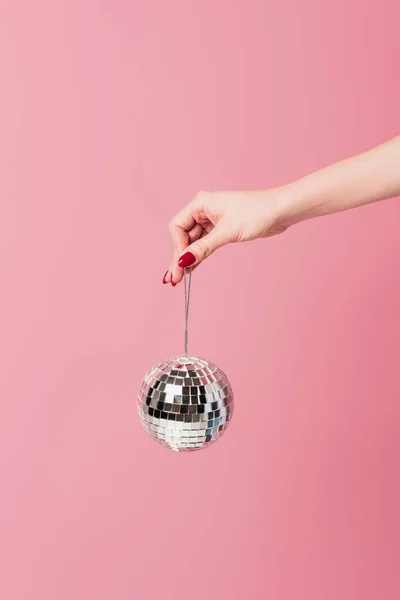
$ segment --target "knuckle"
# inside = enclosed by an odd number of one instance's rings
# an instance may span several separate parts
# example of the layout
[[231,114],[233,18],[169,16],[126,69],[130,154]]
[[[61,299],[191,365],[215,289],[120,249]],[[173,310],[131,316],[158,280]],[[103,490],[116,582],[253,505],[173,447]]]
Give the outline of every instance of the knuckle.
[[205,239],[199,239],[197,243],[199,251],[199,253],[202,259],[209,257],[210,251],[208,244],[203,240]]
[[208,197],[209,198],[212,193],[213,192],[211,192],[207,190],[199,190],[197,193],[198,198],[199,198],[204,201],[205,199],[206,201]]
[[203,195],[203,191],[202,190],[198,190],[195,196],[194,200],[198,200],[197,201],[201,199]]
[[196,194],[192,202],[195,205],[203,204],[206,200],[210,193],[204,190],[199,190]]

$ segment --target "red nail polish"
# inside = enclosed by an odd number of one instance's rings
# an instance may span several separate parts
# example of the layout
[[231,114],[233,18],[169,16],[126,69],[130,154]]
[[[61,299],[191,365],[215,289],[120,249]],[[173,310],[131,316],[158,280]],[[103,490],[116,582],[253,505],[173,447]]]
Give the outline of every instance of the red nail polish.
[[175,287],[177,284],[171,280],[171,283],[172,287]]
[[196,257],[190,252],[185,252],[180,258],[178,262],[178,264],[181,268],[185,268],[191,265],[196,261]]
[[165,284],[167,283],[166,278],[167,274],[168,276],[169,271],[167,270],[163,278],[162,283]]

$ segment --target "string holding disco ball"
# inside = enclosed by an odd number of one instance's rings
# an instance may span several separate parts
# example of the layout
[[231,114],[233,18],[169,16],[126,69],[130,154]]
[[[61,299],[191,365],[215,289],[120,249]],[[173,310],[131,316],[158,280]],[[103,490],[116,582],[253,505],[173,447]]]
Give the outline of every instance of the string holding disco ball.
[[231,420],[234,406],[233,393],[228,379],[223,371],[216,365],[202,358],[188,355],[188,319],[192,272],[191,267],[188,274],[184,268],[185,320],[184,355],[173,356],[159,363],[150,369],[144,377],[139,389],[137,401],[138,414],[144,429],[149,436],[163,446],[175,451],[193,451],[202,449],[217,441],[223,435]]

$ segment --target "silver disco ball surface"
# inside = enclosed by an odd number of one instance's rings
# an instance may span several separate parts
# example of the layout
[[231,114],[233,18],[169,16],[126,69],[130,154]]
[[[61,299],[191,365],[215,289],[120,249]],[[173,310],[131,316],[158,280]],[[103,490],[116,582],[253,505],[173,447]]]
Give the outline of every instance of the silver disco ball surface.
[[175,451],[190,451],[199,450],[218,440],[223,434],[231,420],[234,406],[232,389],[224,372],[214,364],[197,357],[176,356],[169,358],[150,369],[144,378],[139,390],[137,404],[138,412],[142,425],[149,436],[162,445]]

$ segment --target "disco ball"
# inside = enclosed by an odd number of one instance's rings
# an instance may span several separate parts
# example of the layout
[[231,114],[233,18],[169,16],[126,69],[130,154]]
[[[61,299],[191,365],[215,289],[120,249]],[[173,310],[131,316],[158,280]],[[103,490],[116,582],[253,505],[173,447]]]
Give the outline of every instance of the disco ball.
[[153,367],[145,376],[139,390],[137,404],[138,412],[142,425],[149,436],[162,445],[175,451],[193,451],[203,449],[220,438],[228,426],[232,416],[234,404],[230,383],[222,370],[214,364],[197,357],[176,356],[169,358]]

